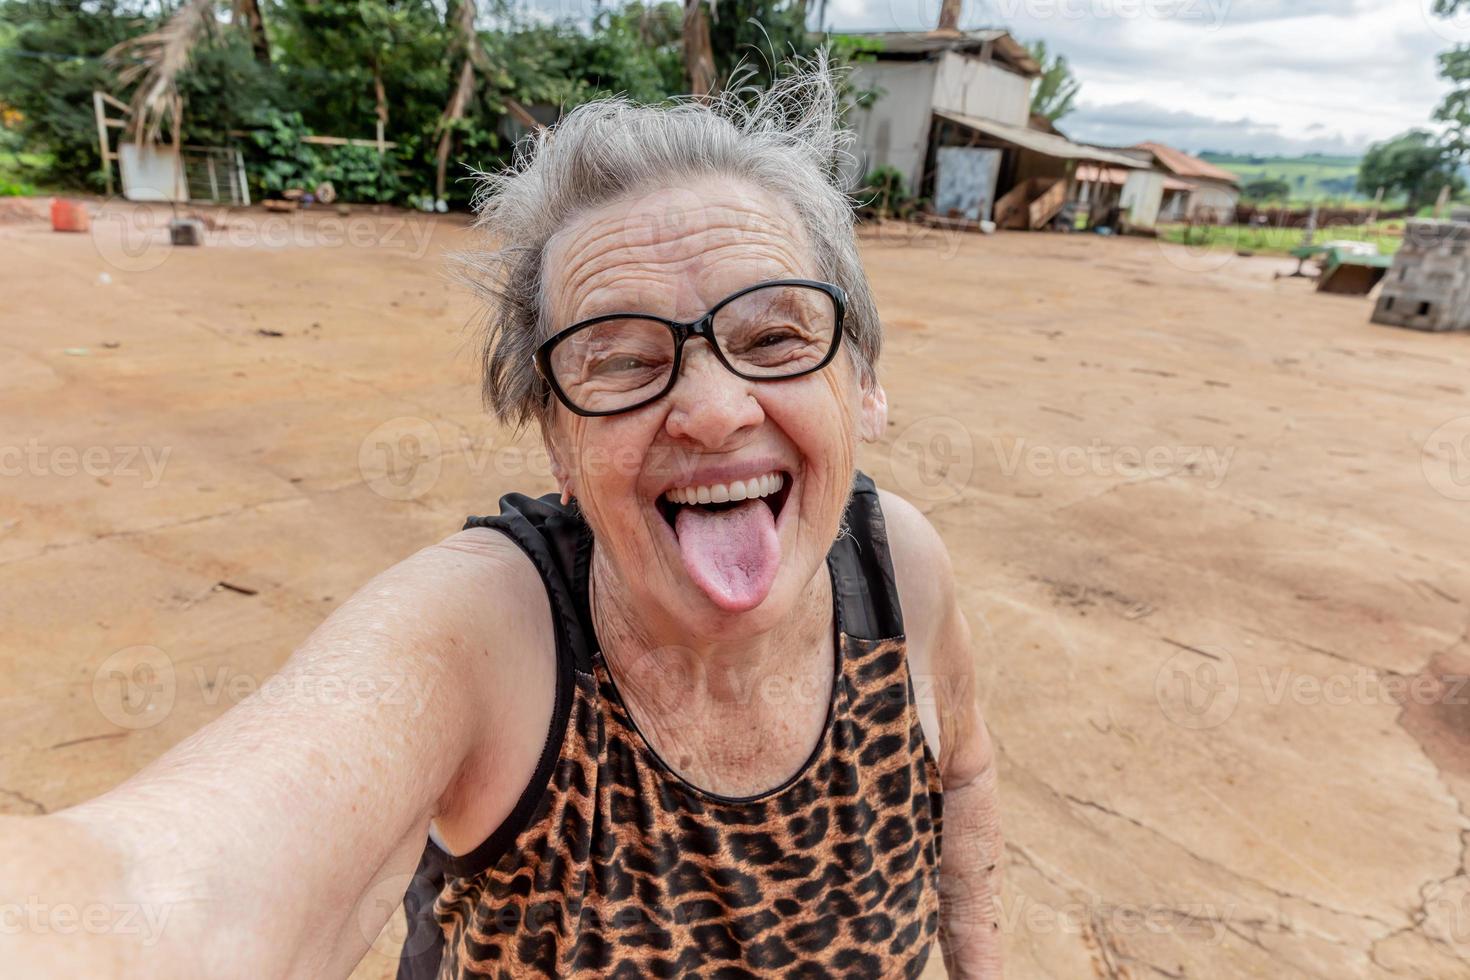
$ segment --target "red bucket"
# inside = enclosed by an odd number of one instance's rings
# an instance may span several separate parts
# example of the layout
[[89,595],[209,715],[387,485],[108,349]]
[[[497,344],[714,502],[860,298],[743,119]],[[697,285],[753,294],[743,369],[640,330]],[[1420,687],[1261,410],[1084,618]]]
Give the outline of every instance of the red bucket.
[[82,203],[65,199],[57,198],[52,200],[50,211],[53,230],[61,232],[87,232],[89,228],[89,218],[87,210]]

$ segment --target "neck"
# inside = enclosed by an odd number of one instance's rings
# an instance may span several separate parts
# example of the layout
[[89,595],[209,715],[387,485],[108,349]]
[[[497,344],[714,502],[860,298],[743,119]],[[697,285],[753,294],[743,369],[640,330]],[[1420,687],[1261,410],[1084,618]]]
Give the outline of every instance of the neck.
[[593,622],[602,652],[624,693],[656,709],[678,706],[682,712],[695,702],[707,709],[748,703],[755,686],[783,677],[795,683],[831,676],[832,644],[832,588],[826,563],[822,562],[787,615],[753,633],[721,628],[703,636],[673,622],[660,610],[642,608],[602,553],[594,547],[588,584]]

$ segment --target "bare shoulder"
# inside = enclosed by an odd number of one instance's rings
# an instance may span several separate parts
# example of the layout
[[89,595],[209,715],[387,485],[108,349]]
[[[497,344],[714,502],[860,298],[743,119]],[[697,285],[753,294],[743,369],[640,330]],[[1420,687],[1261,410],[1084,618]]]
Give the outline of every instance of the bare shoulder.
[[902,497],[885,490],[878,490],[886,527],[889,546],[911,646],[926,646],[932,628],[947,612],[947,606],[954,602],[954,582],[951,558],[939,534],[923,513]]
[[439,836],[454,854],[472,851],[504,821],[534,774],[554,713],[557,680],[556,645],[550,602],[541,576],[528,556],[506,535],[483,527],[459,532],[407,559],[415,566],[414,576],[441,594],[455,595],[458,672],[471,697],[474,732],[470,751],[441,798],[434,816]]
[[989,768],[990,751],[980,708],[979,665],[972,649],[969,624],[960,604],[951,559],[939,533],[919,510],[899,496],[879,491],[907,633],[909,665],[922,726],[939,763],[946,789],[965,785]]

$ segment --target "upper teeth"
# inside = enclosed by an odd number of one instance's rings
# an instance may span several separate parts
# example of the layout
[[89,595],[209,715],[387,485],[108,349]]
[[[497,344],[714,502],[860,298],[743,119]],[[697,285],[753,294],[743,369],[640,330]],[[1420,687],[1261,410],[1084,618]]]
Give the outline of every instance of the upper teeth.
[[779,472],[773,472],[743,481],[737,480],[727,484],[723,483],[672,488],[665,495],[671,503],[687,505],[730,502],[763,497],[777,492],[783,486],[783,478]]

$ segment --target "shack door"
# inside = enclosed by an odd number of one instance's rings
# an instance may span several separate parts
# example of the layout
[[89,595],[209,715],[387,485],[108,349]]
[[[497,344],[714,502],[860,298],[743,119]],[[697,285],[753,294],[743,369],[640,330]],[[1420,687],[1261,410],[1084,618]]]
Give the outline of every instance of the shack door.
[[991,220],[1002,150],[970,147],[938,147],[934,212],[944,217],[956,212],[969,220]]

